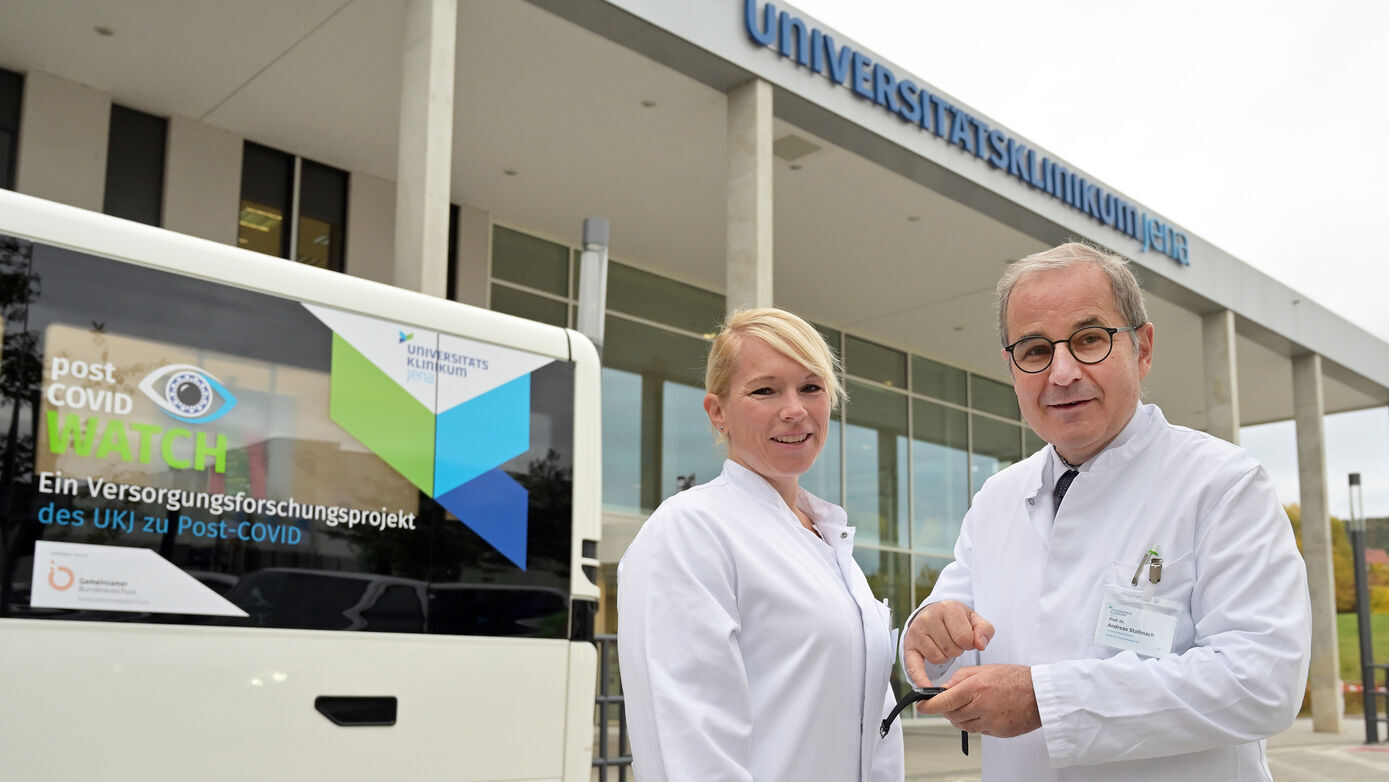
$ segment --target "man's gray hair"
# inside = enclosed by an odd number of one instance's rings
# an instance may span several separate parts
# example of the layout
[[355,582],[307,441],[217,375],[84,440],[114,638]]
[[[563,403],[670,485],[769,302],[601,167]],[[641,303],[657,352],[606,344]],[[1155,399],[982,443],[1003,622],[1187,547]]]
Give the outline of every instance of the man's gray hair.
[[[1029,274],[1066,269],[1078,264],[1089,264],[1098,268],[1109,278],[1117,307],[1125,320],[1124,324],[1108,324],[1115,327],[1144,325],[1148,320],[1142,290],[1126,259],[1084,243],[1072,241],[1044,251],[1027,256],[1011,264],[997,284],[997,314],[1001,344],[1006,347],[1009,343],[1007,328],[1007,308],[1012,292],[1020,280]],[[1139,335],[1135,332],[1128,332],[1137,348]]]

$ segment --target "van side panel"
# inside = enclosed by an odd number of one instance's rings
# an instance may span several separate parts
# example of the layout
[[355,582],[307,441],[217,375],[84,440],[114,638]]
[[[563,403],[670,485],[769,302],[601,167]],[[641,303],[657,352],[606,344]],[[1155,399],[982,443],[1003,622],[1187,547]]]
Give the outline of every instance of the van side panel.
[[[562,775],[566,679],[571,673],[590,683],[580,667],[571,670],[568,645],[535,640],[138,625],[2,619],[5,708],[0,709],[0,734],[7,749],[0,763],[3,778],[28,781],[190,779],[241,781],[253,779],[434,780],[559,780]],[[396,696],[399,721],[390,727],[341,727],[314,710],[319,695]],[[592,714],[591,684],[586,719]]]

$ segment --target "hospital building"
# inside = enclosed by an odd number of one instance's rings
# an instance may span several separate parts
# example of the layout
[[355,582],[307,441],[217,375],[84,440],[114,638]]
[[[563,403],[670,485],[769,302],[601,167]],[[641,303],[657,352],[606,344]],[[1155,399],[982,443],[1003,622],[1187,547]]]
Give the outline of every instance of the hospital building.
[[905,607],[923,599],[946,562],[972,495],[987,478],[1045,445],[1022,422],[992,314],[994,285],[1009,262],[1075,237],[1103,246],[1133,261],[1162,340],[1145,391],[1171,421],[1237,442],[1241,426],[1296,418],[1305,548],[1314,610],[1313,704],[1319,720],[1340,719],[1323,415],[1389,404],[1389,345],[1106,182],[936,85],[785,2],[762,0],[359,0],[128,2],[5,0],[0,12],[0,187],[278,257],[561,326],[577,325],[582,221],[598,215],[611,224],[603,360],[603,538],[596,552],[605,593],[598,631],[615,631],[616,563],[644,520],[666,496],[717,476],[723,459],[701,407],[704,358],[719,319],[739,305],[780,305],[812,321],[842,358],[850,401],[835,414],[825,451],[802,485],[845,508],[857,531],[855,556],[879,596]]

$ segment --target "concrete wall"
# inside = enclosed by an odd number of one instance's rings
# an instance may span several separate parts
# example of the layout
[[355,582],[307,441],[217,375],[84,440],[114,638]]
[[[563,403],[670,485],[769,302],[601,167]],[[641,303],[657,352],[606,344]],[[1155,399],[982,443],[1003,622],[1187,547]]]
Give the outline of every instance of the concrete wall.
[[163,226],[171,230],[234,246],[237,242],[242,160],[244,140],[238,135],[182,117],[172,117],[169,121],[165,176]]
[[109,94],[39,71],[26,73],[21,112],[16,179],[16,191],[97,212],[103,207],[111,102]]
[[489,290],[491,247],[491,218],[490,213],[462,204],[459,209],[459,220],[455,300],[480,307],[488,308],[490,299]]
[[394,226],[396,207],[396,195],[394,183],[370,175],[354,172],[350,174],[348,198],[345,269],[348,274],[370,280],[389,284],[393,281],[394,248]]

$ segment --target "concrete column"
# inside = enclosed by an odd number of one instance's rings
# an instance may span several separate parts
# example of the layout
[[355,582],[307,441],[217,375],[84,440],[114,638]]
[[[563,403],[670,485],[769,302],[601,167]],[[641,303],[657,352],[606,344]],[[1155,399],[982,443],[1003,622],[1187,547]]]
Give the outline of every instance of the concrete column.
[[1323,390],[1320,355],[1311,354],[1293,357],[1293,388],[1301,506],[1301,527],[1303,550],[1307,568],[1312,614],[1312,646],[1309,678],[1310,682],[1314,731],[1338,733],[1341,729],[1344,704],[1339,668],[1332,542],[1329,513],[1323,415]]
[[163,228],[231,245],[237,245],[244,140],[236,134],[182,117],[171,117],[169,121],[163,204]]
[[488,212],[465,205],[459,205],[459,215],[456,280],[456,300],[485,309],[489,306],[490,299],[491,217]]
[[773,171],[772,88],[768,82],[753,79],[727,94],[727,224],[726,308],[730,313],[741,307],[772,306],[773,260]]
[[1228,309],[1202,315],[1205,380],[1205,398],[1206,432],[1238,445],[1240,420],[1239,408],[1234,313]]
[[447,253],[453,117],[457,0],[407,0],[405,7],[405,36],[402,63],[402,84],[399,128],[395,238],[394,281],[397,286],[444,297],[447,290]]
[[104,92],[40,71],[29,71],[25,76],[23,92],[15,185],[18,192],[98,212],[103,209],[111,104],[110,96]]

